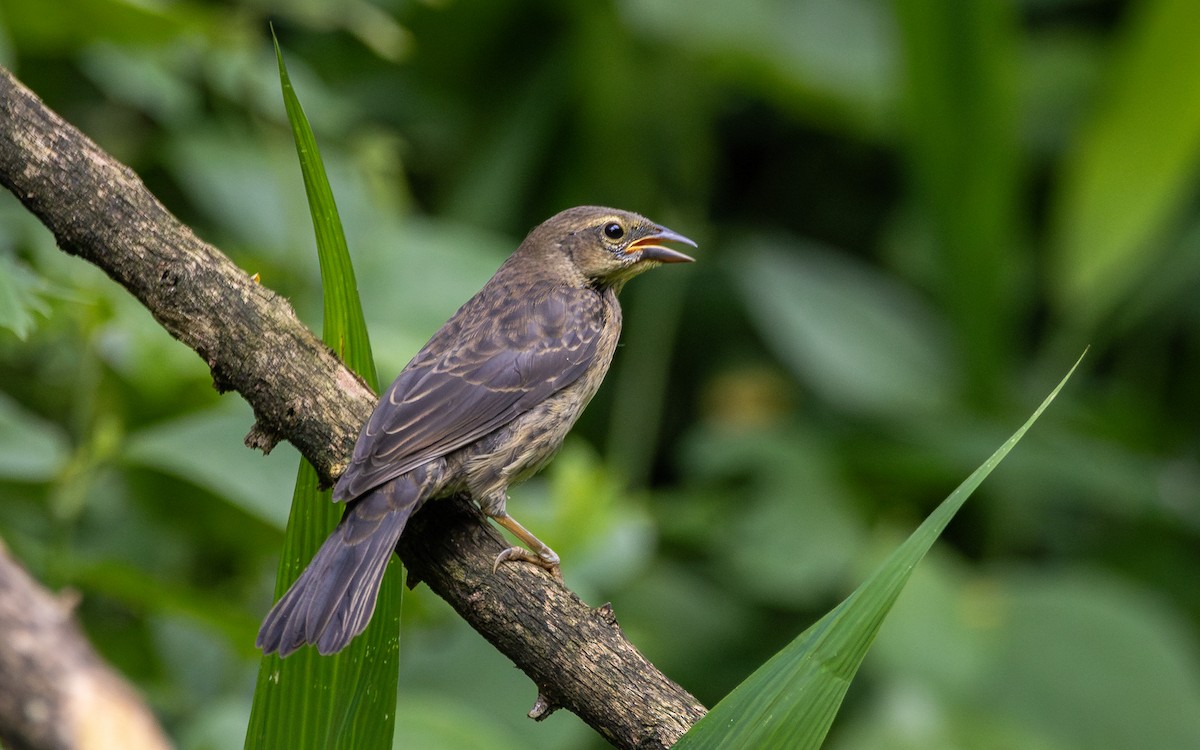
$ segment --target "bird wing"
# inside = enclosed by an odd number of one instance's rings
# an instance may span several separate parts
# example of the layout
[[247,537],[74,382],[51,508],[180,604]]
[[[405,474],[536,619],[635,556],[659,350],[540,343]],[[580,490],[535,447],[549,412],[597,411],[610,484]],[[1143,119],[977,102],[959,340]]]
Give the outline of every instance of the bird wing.
[[443,456],[489,433],[578,379],[593,361],[606,319],[603,301],[596,291],[546,285],[523,290],[521,297],[511,296],[515,289],[492,289],[504,294],[482,292],[462,307],[433,337],[387,389],[359,437],[351,463],[335,487],[334,500],[349,501],[435,457]]

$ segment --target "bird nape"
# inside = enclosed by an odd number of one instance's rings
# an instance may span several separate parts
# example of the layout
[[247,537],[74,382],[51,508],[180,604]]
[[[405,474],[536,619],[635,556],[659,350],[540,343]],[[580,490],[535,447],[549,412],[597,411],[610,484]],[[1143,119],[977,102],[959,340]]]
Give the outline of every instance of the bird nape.
[[383,573],[410,516],[427,500],[466,491],[485,513],[528,546],[509,548],[496,557],[494,568],[507,561],[525,561],[540,566],[561,581],[558,555],[506,513],[507,489],[537,472],[550,460],[605,376],[618,342],[622,319],[616,293],[633,276],[659,264],[693,261],[665,243],[696,243],[635,213],[587,205],[563,211],[535,228],[485,285],[443,325],[405,367],[382,396],[358,438],[350,463],[335,485],[333,499],[348,504],[342,519],[305,569],[264,620],[256,642],[262,650],[286,656],[307,642],[324,654],[340,651],[367,626],[373,613]]

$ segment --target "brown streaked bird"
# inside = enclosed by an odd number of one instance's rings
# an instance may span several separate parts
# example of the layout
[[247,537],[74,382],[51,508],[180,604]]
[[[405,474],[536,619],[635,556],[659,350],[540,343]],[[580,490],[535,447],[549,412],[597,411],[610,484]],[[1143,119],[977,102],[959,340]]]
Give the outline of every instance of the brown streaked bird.
[[307,642],[324,654],[339,651],[367,627],[374,610],[383,573],[411,514],[429,499],[466,491],[486,514],[529,546],[505,549],[494,562],[525,561],[541,566],[561,580],[558,555],[506,513],[508,487],[529,477],[549,462],[606,374],[619,339],[622,317],[616,294],[631,277],[662,263],[691,262],[692,258],[662,243],[696,243],[637,214],[609,208],[586,206],[565,210],[535,228],[478,293],[461,307],[414,357],[386,391],[359,435],[350,464],[335,485],[333,500],[348,503],[342,519],[305,570],[265,618],[255,643],[265,651],[288,655]]

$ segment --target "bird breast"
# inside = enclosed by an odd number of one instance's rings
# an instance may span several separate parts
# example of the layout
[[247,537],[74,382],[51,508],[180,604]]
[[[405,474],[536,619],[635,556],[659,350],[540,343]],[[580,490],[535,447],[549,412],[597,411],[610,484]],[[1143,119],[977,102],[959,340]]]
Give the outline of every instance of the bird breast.
[[620,335],[622,319],[615,293],[608,290],[601,292],[606,320],[592,362],[580,377],[512,421],[472,444],[463,448],[460,459],[465,470],[467,490],[481,506],[502,504],[506,498],[508,486],[525,480],[543,468],[556,454],[567,434],[598,389],[611,363]]

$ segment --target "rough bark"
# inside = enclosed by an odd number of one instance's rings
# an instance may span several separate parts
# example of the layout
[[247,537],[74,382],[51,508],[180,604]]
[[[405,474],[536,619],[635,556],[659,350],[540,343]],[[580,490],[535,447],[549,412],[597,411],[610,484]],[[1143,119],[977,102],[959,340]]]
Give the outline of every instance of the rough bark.
[[624,638],[610,604],[591,609],[566,587],[550,582],[549,574],[523,566],[501,565],[493,574],[492,567],[497,554],[510,545],[485,522],[475,506],[463,498],[429,503],[413,518],[398,547],[410,575],[428,585],[499,650],[515,662],[538,686],[538,699],[529,716],[540,720],[559,707],[571,710],[618,748],[667,748],[706,712],[696,700],[666,677]]
[[283,436],[296,445],[325,478],[338,473],[375,401],[372,392],[298,319],[289,303],[255,280],[172,216],[130,169],[118,163],[24,88],[7,70],[0,77],[0,181],[53,232],[61,249],[95,264],[139,299],[170,334],[196,351],[209,367],[218,391],[236,390],[253,406],[258,421],[246,442],[267,452]]
[[[54,113],[4,69],[0,67],[0,181],[53,232],[61,249],[95,264],[139,299],[170,334],[196,351],[209,366],[217,389],[238,391],[252,406],[257,419],[246,444],[268,451],[280,438],[291,441],[327,481],[338,474],[347,461],[359,428],[372,408],[375,396],[298,320],[288,302],[253,280],[215,248],[199,239],[154,198],[138,177]],[[501,543],[481,519],[454,502],[429,504],[414,520],[399,550],[407,567],[447,601],[473,626],[536,682],[542,700],[531,714],[537,718],[560,706],[570,708],[616,746],[634,748],[667,747],[705,711],[692,696],[661,674],[624,638],[609,607],[594,610],[539,571],[507,565],[494,575],[490,566]],[[0,632],[0,650],[8,642]]]

